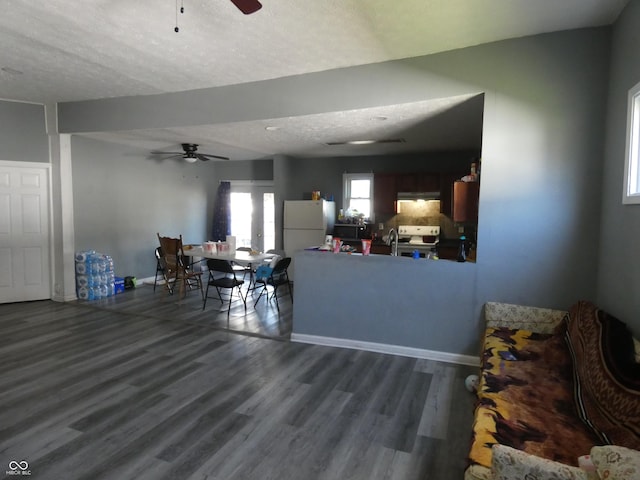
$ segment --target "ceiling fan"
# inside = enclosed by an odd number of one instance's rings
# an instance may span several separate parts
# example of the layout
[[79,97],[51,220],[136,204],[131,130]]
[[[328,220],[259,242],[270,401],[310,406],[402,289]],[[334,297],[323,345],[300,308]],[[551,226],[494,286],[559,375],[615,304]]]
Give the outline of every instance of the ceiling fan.
[[227,157],[209,154],[198,153],[197,150],[198,144],[181,143],[184,152],[175,152],[155,151],[149,152],[153,155],[170,155],[166,158],[182,158],[189,163],[194,163],[198,160],[207,161],[214,159],[223,160],[229,160],[229,158]]

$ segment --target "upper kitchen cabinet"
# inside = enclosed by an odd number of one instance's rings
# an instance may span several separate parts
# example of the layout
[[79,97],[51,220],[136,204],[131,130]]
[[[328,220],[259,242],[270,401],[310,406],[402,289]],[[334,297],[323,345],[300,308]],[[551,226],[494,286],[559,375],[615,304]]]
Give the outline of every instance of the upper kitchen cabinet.
[[438,173],[409,173],[405,174],[387,173],[374,174],[374,212],[377,214],[396,214],[396,201],[398,192],[441,192],[441,175]]
[[377,214],[391,214],[395,213],[396,207],[397,190],[396,189],[396,175],[386,173],[374,174],[374,212]]
[[400,174],[396,175],[396,188],[397,192],[429,192],[440,191],[440,174],[422,173],[410,173],[408,174]]
[[441,186],[440,190],[441,194],[440,199],[440,212],[449,217],[453,217],[453,185],[456,180],[460,179],[462,175],[458,173],[443,173],[441,176]]
[[477,224],[478,220],[479,188],[479,182],[471,182],[455,181],[453,184],[453,213],[452,218],[455,223],[464,223]]

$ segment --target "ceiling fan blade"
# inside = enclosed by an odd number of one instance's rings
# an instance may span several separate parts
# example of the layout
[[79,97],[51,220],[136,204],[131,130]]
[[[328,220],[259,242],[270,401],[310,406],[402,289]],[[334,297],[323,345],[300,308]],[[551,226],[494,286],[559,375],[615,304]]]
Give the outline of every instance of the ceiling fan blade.
[[212,159],[225,160],[231,160],[227,157],[214,155],[208,154],[204,154],[196,153],[197,158],[198,158],[203,161],[208,161]]
[[157,151],[151,151],[150,154],[155,155],[182,155],[185,153],[183,152],[175,152]]
[[257,0],[230,0],[234,5],[246,15],[254,13],[262,7],[261,3]]

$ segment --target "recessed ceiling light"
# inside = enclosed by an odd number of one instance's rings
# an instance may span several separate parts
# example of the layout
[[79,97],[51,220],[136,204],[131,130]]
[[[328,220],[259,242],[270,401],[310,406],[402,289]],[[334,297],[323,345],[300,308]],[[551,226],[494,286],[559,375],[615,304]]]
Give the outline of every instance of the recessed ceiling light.
[[270,131],[276,131],[280,129],[282,127],[276,126],[267,126],[266,125],[265,130]]
[[376,116],[372,118],[373,120],[384,121],[388,120],[388,117],[380,115],[381,116]]
[[1,70],[6,73],[13,75],[22,75],[23,73],[22,71],[8,67],[2,67],[0,70]]
[[364,145],[375,144],[398,143],[403,143],[406,141],[400,137],[399,139],[386,139],[376,140],[372,139],[360,140],[355,140],[339,142],[327,142],[326,144],[330,146],[347,145]]

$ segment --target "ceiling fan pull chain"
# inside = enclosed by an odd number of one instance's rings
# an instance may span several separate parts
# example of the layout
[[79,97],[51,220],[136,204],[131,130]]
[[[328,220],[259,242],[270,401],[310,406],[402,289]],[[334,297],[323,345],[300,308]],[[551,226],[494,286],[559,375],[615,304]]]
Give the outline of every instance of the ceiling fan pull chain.
[[[176,17],[176,22],[175,20],[176,25],[174,29],[174,30],[177,34],[179,32],[178,19],[178,0],[175,1]],[[180,10],[180,14],[184,14],[184,11],[183,0],[181,0]]]

